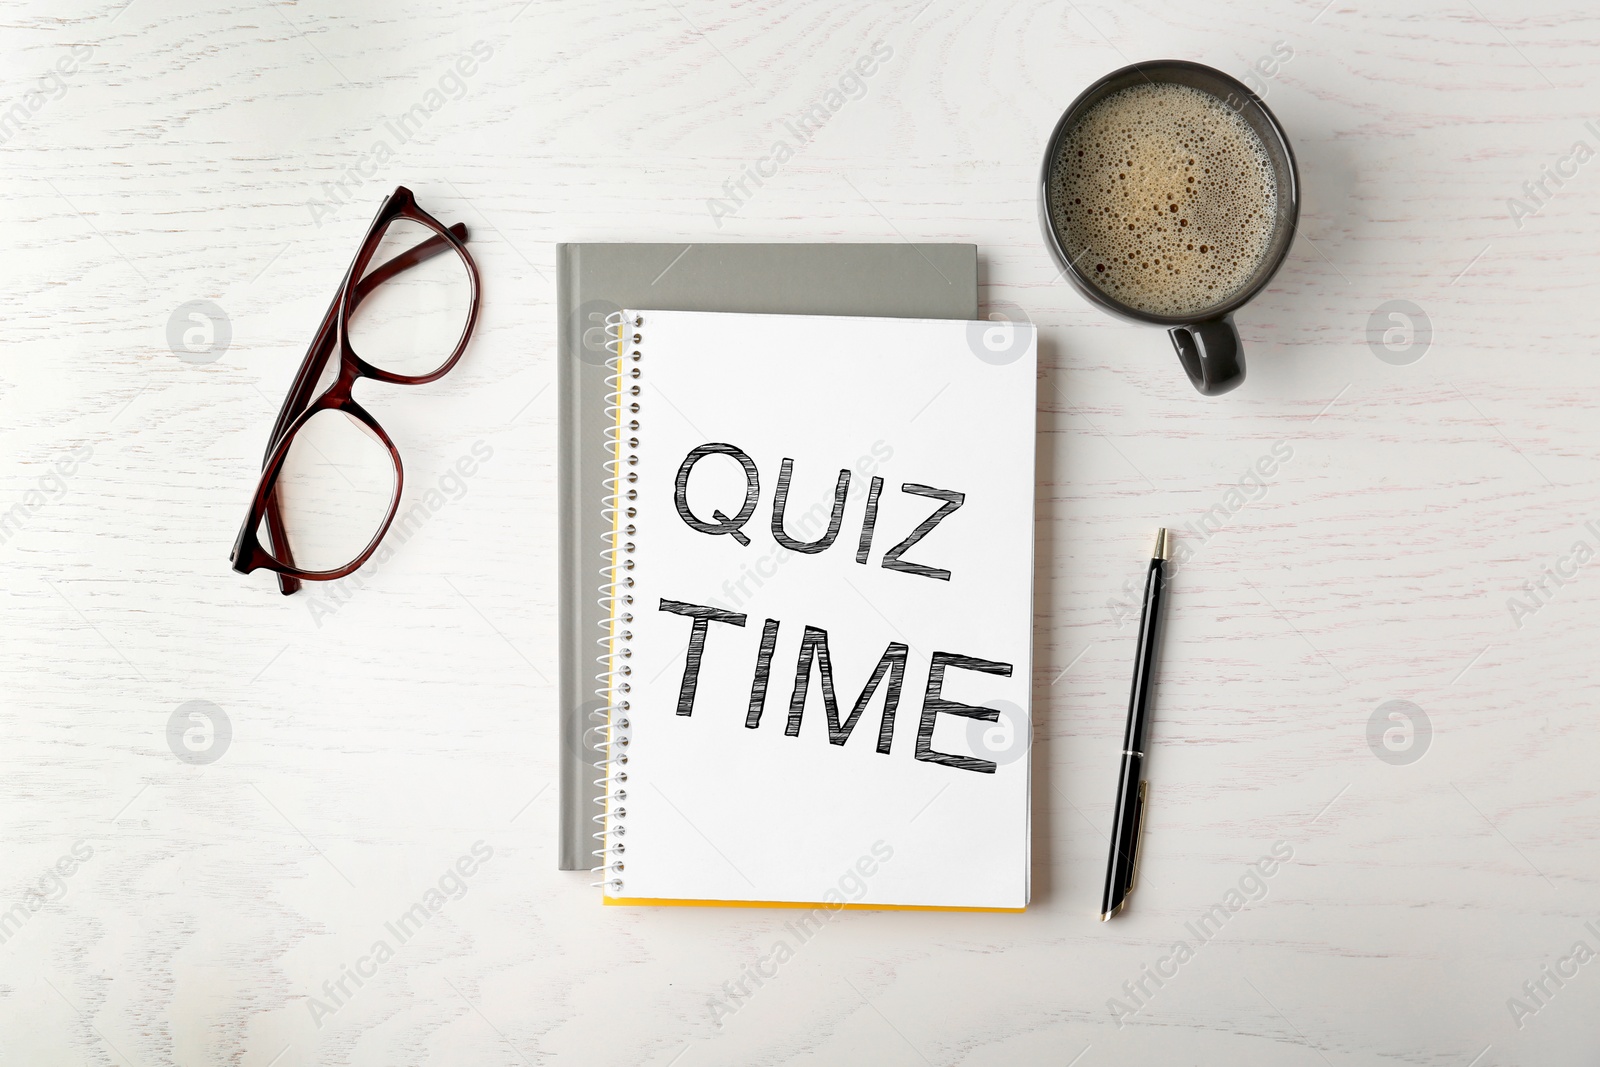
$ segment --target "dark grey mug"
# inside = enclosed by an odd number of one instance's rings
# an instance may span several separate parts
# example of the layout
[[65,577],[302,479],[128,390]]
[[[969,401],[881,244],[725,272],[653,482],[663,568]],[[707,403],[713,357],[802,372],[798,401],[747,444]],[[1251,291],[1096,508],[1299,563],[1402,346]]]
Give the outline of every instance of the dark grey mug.
[[[1039,187],[1041,225],[1050,251],[1068,279],[1085,298],[1107,312],[1133,322],[1166,327],[1186,374],[1199,392],[1210,397],[1230,391],[1242,382],[1245,374],[1242,346],[1231,315],[1266,286],[1284,261],[1294,236],[1299,207],[1297,171],[1293,153],[1283,129],[1261,99],[1241,82],[1213,68],[1181,59],[1138,62],[1106,75],[1084,91],[1061,116],[1049,140]],[[1223,301],[1189,316],[1162,315],[1134,308],[1107,294],[1069,257],[1051,211],[1051,178],[1061,146],[1078,121],[1105,97],[1134,85],[1174,83],[1198,89],[1221,101],[1242,118],[1259,137],[1274,170],[1277,189],[1276,211],[1268,246],[1251,277]]]

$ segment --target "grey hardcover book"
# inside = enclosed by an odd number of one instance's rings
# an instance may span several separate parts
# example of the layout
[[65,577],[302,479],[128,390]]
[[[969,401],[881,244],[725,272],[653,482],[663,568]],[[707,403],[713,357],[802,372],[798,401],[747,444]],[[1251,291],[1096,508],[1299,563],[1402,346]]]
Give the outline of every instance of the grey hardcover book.
[[591,728],[600,724],[589,716],[607,705],[595,694],[604,612],[600,603],[602,570],[609,558],[610,519],[603,513],[607,457],[606,316],[629,306],[694,311],[976,319],[978,307],[976,247],[968,244],[704,244],[575,243],[558,245],[558,314],[559,678],[558,682],[560,822],[559,870],[586,870],[593,866],[592,816],[600,811]]

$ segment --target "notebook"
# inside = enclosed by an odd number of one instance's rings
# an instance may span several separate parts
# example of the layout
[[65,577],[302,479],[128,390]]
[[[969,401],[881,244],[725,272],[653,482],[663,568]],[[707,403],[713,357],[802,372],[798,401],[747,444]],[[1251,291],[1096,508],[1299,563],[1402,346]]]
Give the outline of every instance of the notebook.
[[1022,910],[1028,901],[1030,869],[1029,769],[1036,347],[1032,326],[996,322],[625,310],[614,315],[612,549],[600,681],[610,728],[598,772],[605,792],[597,855],[607,904],[733,904]]
[[976,246],[969,243],[603,243],[561,243],[557,249],[558,341],[557,345],[559,542],[560,573],[558,587],[559,830],[558,865],[561,870],[588,870],[593,864],[592,816],[599,794],[592,767],[597,713],[604,706],[594,694],[595,634],[603,616],[597,604],[599,573],[608,527],[602,523],[602,482],[604,478],[606,377],[605,316],[629,305],[708,311],[972,319],[978,317]]

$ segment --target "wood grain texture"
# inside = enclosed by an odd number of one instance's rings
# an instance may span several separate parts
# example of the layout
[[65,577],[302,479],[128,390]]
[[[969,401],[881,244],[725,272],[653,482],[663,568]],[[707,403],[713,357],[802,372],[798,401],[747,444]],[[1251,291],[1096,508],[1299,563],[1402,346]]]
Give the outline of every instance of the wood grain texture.
[[[1584,5],[1136,2],[492,2],[10,2],[0,17],[0,115],[24,105],[0,152],[9,252],[0,265],[0,515],[22,515],[0,543],[0,909],[23,906],[0,944],[0,1064],[909,1064],[1572,1065],[1592,1063],[1600,962],[1545,980],[1579,940],[1600,951],[1600,814],[1593,637],[1600,563],[1579,570],[1519,624],[1506,605],[1600,520],[1594,312],[1600,163],[1587,161],[1529,218],[1507,207],[1590,132],[1600,13]],[[972,240],[987,310],[1019,309],[1041,328],[1034,758],[1035,904],[1025,916],[844,913],[745,999],[725,991],[787,935],[783,912],[602,908],[587,879],[555,872],[554,242],[596,240]],[[1264,83],[1298,153],[1305,190],[1301,235],[1274,286],[1240,315],[1250,377],[1239,392],[1208,402],[1191,391],[1161,334],[1104,319],[1061,282],[1038,236],[1032,183],[1054,117],[1088,81],[1135,58],[1193,58],[1241,76],[1280,42],[1294,52]],[[486,285],[482,329],[458,370],[432,387],[357,389],[403,450],[410,489],[422,493],[480,440],[494,455],[388,562],[362,579],[290,599],[225,563],[279,398],[379,198],[402,180],[443,220],[467,222]],[[1113,610],[1163,521],[1195,551],[1176,579],[1156,717],[1146,867],[1129,913],[1107,927],[1095,921],[1134,629]],[[771,179],[720,220],[706,206],[878,40],[894,55]],[[313,1005],[480,842],[492,851],[450,900],[320,1020]],[[1391,366],[1369,347],[1369,317],[1390,299],[1422,307],[1433,337],[1421,361]],[[1422,760],[1392,766],[1368,747],[1369,719],[1394,698],[1424,709],[1433,732]],[[214,363],[184,362],[168,348],[167,318],[191,299],[223,308],[233,341]],[[174,757],[167,723],[189,700],[213,701],[231,722],[231,746],[205,766]],[[403,144],[387,131],[479,40],[493,53]],[[1241,884],[1257,896],[1202,942],[1188,928]],[[1278,443],[1293,454],[1237,509],[1227,494]],[[1248,868],[1279,842],[1294,852],[1256,891]],[[1193,954],[1158,984],[1148,974],[1182,938]],[[87,49],[59,87],[44,75]],[[362,164],[381,138],[394,158]]]

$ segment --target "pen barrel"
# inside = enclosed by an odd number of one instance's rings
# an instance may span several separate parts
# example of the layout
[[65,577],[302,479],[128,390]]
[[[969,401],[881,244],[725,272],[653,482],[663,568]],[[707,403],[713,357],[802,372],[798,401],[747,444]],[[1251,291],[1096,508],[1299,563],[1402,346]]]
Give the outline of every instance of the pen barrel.
[[1109,916],[1119,909],[1132,887],[1137,860],[1142,812],[1142,779],[1144,756],[1135,752],[1125,752],[1122,758],[1111,838],[1112,845],[1101,912],[1102,916]]
[[1140,622],[1112,832],[1111,853],[1102,905],[1102,919],[1107,919],[1120,910],[1135,882],[1145,802],[1144,773],[1149,699],[1153,685],[1156,652],[1161,634],[1166,579],[1165,560],[1169,539],[1165,530],[1159,535],[1155,558],[1151,559],[1147,573]]
[[1147,710],[1154,677],[1155,662],[1163,616],[1162,609],[1166,583],[1165,560],[1152,559],[1148,568],[1138,634],[1127,724],[1123,749],[1141,753],[1145,751],[1148,718]]

